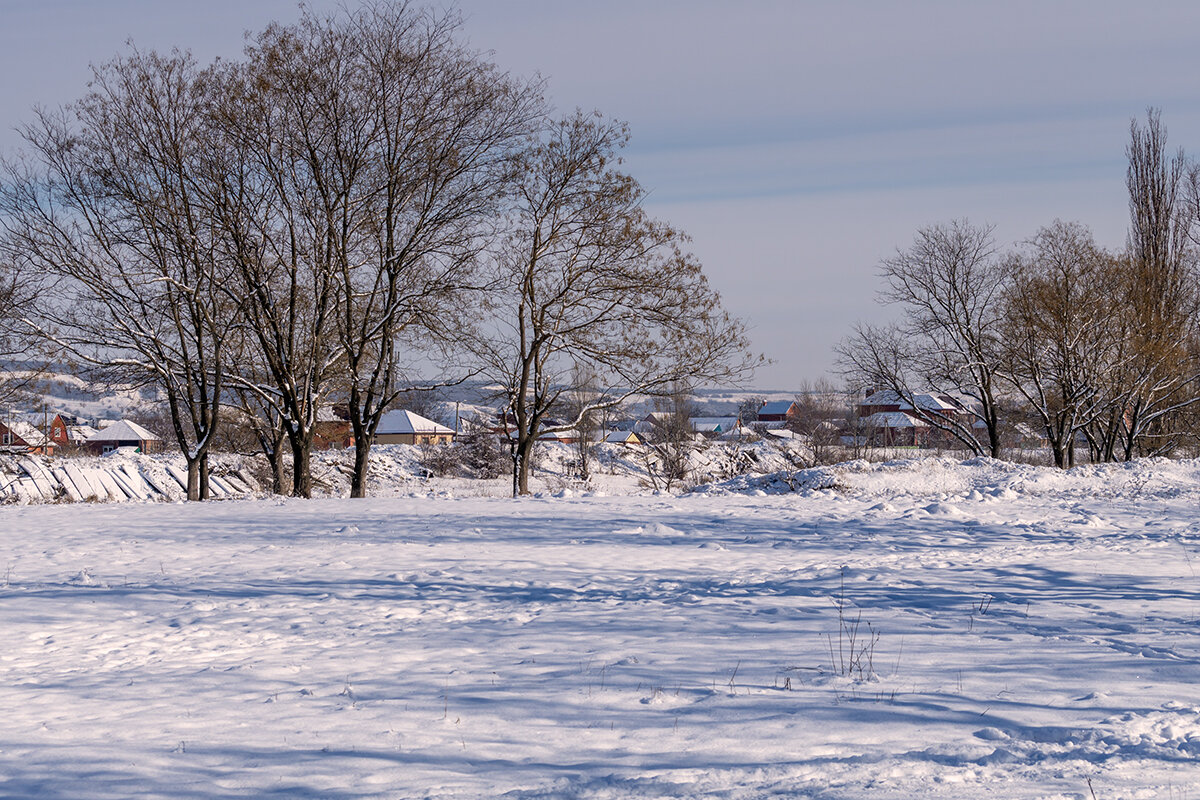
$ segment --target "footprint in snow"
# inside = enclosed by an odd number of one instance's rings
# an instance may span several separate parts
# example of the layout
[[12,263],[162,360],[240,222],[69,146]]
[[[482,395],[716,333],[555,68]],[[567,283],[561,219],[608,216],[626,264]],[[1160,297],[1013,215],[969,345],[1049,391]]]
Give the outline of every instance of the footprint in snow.
[[1010,738],[1008,734],[998,728],[992,727],[986,727],[976,731],[972,734],[977,738],[989,741],[1002,741]]
[[1073,702],[1096,702],[1106,700],[1109,695],[1099,692],[1091,692],[1087,694],[1073,699]]

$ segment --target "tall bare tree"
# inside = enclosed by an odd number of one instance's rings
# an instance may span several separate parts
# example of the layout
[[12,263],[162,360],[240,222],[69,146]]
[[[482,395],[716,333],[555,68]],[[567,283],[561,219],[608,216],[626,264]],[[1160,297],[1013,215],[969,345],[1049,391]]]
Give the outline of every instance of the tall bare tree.
[[[975,226],[963,219],[920,229],[911,247],[882,262],[881,272],[886,284],[880,299],[899,305],[905,316],[900,323],[885,327],[858,326],[852,336],[838,346],[840,366],[848,378],[862,385],[891,390],[914,409],[910,412],[930,425],[954,437],[973,452],[999,457],[1001,450],[999,403],[999,366],[998,329],[1001,318],[1000,301],[1007,277],[998,260],[991,226]],[[964,414],[950,416],[923,408],[915,395],[928,390],[970,400]],[[981,442],[974,425],[974,414],[984,423],[985,437]]]
[[306,10],[296,25],[271,25],[256,38],[227,95],[225,118],[242,152],[228,186],[231,252],[242,276],[237,290],[250,299],[250,315],[271,381],[251,383],[283,422],[292,449],[295,493],[311,493],[308,462],[318,407],[335,396],[346,406],[356,446],[351,496],[364,496],[369,452],[382,414],[410,387],[403,367],[436,346],[455,342],[468,312],[480,252],[508,184],[512,151],[532,130],[541,108],[537,84],[518,83],[455,41],[459,18],[382,0],[324,18]]
[[153,385],[165,396],[175,437],[188,463],[188,499],[208,498],[208,453],[218,421],[226,370],[224,347],[235,318],[238,303],[220,291],[212,209],[203,200],[207,173],[205,151],[214,133],[207,110],[212,101],[212,77],[185,54],[133,53],[95,69],[90,92],[74,105],[57,111],[42,111],[22,131],[30,155],[9,165],[6,186],[0,193],[7,258],[58,279],[30,324],[75,358],[133,385]]
[[1022,251],[1006,262],[1013,279],[1006,294],[1003,332],[1005,373],[1048,438],[1056,467],[1073,467],[1077,434],[1087,431],[1114,406],[1113,381],[1121,369],[1124,355],[1119,286],[1123,261],[1097,248],[1090,231],[1080,224],[1057,222],[1037,232]]
[[[361,237],[352,234],[337,243],[341,299],[338,332],[347,370],[349,416],[357,447],[350,495],[364,497],[367,459],[381,416],[411,384],[405,382],[398,347],[427,354],[432,343],[444,344],[443,353],[459,342],[461,325],[475,306],[470,295],[479,289],[478,256],[499,212],[499,201],[508,189],[512,151],[532,132],[542,110],[538,85],[515,81],[455,42],[458,17],[379,2],[347,17],[348,42],[354,49],[356,102],[352,113],[364,117],[367,171],[363,206],[349,211],[362,216]],[[442,375],[450,382],[462,376]]]
[[[306,15],[299,25],[313,29],[310,38],[273,23],[248,47],[245,63],[229,65],[222,74],[227,86],[217,111],[226,134],[219,208],[225,254],[237,279],[226,284],[229,292],[245,299],[247,337],[255,343],[260,368],[234,377],[238,387],[256,394],[282,426],[292,453],[293,494],[312,496],[311,453],[320,407],[326,402],[342,364],[335,331],[340,296],[335,251],[349,221],[342,217],[361,198],[353,193],[353,176],[327,147],[343,126],[353,129],[359,120],[339,113],[348,93],[339,35],[322,31],[318,21]],[[347,159],[354,170],[365,168],[351,157]],[[321,103],[334,103],[333,109],[321,109]]]
[[[514,206],[507,234],[497,255],[497,288],[490,294],[497,327],[481,346],[491,377],[503,387],[514,422],[514,493],[528,493],[529,459],[539,434],[576,428],[582,415],[616,405],[635,393],[665,393],[676,383],[730,380],[746,374],[754,367],[743,324],[722,311],[718,295],[709,286],[698,261],[682,249],[686,238],[672,227],[650,218],[641,207],[645,192],[634,179],[618,170],[618,154],[629,138],[624,125],[579,112],[551,124],[519,159]],[[546,418],[570,383],[571,370],[583,365],[595,375],[598,389],[594,400],[577,410],[576,418],[549,425]]]
[[569,388],[560,398],[560,407],[556,412],[568,419],[576,420],[577,424],[572,432],[575,436],[579,477],[586,482],[590,477],[593,452],[598,442],[603,439],[604,433],[601,424],[602,412],[592,406],[600,392],[595,377],[587,366],[579,366],[572,370]]
[[1119,428],[1124,457],[1129,460],[1140,452],[1166,452],[1179,436],[1170,420],[1178,411],[1200,401],[1200,366],[1194,358],[1197,314],[1200,310],[1200,293],[1197,289],[1196,254],[1188,235],[1192,224],[1183,192],[1187,161],[1181,149],[1173,154],[1167,151],[1167,133],[1157,109],[1148,109],[1145,127],[1131,120],[1126,183],[1129,195],[1130,225],[1128,240],[1129,267],[1122,290],[1128,333],[1129,360],[1122,382],[1122,394],[1112,420]]

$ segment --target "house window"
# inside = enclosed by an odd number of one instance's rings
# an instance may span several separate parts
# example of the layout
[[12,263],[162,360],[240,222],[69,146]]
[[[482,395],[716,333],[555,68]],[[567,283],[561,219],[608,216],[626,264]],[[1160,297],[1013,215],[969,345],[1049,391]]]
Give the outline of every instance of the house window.
[[0,438],[0,444],[7,445],[13,444],[13,435],[9,432],[5,432]]

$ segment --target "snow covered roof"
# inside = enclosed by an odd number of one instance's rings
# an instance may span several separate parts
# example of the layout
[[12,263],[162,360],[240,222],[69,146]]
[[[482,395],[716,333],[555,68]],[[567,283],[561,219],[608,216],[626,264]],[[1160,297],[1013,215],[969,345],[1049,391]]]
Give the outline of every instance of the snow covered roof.
[[[903,399],[896,392],[889,390],[880,390],[863,399],[862,405],[871,406],[898,405],[901,411],[912,410],[914,406]],[[914,394],[915,404],[917,408],[929,411],[951,411],[958,410],[957,406],[932,393],[925,392]]]
[[930,393],[923,393],[915,395],[916,407],[927,410],[945,410],[943,411],[958,410],[956,405]]
[[866,425],[882,428],[905,428],[928,427],[929,424],[902,411],[896,412],[877,412],[863,419]]
[[727,432],[736,428],[738,421],[736,417],[693,417],[688,420],[690,429],[697,432]]
[[161,441],[160,437],[141,426],[128,420],[119,420],[108,425],[92,435],[87,439],[88,443],[111,441]]
[[795,402],[791,400],[780,400],[778,401],[771,401],[764,404],[758,411],[758,415],[785,415]]
[[611,443],[626,444],[624,443],[635,444],[640,443],[640,439],[633,431],[627,430],[615,430],[608,433],[603,440],[607,443]]
[[68,441],[75,444],[81,444],[97,432],[97,429],[87,425],[68,425],[66,429]]
[[22,420],[13,420],[7,423],[8,429],[28,445],[32,447],[40,447],[46,445],[49,441],[47,436],[30,423]]
[[326,405],[324,406],[319,406],[317,410],[317,422],[339,422],[344,421],[337,413],[333,406]]
[[397,434],[454,434],[454,430],[407,410],[386,412],[381,419],[376,434],[392,435]]

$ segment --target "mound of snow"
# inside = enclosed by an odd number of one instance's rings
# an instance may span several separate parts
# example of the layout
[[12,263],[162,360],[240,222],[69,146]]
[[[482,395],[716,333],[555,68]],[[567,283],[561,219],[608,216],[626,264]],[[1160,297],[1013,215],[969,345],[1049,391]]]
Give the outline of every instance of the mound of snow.
[[784,494],[794,492],[843,489],[837,469],[833,467],[817,467],[800,470],[782,470],[765,475],[739,476],[727,480],[696,487],[693,492],[704,494]]
[[938,501],[924,508],[931,515],[954,516],[962,512],[948,500],[968,502],[993,502],[1021,497],[1048,495],[1072,497],[1100,496],[1134,498],[1171,497],[1200,491],[1200,460],[1144,459],[1128,463],[1085,465],[1066,470],[1053,467],[1022,464],[981,457],[961,461],[938,456],[873,463],[860,460],[796,471],[784,470],[760,476],[741,476],[697,487],[694,491],[707,494],[778,494],[830,489],[847,494],[892,498],[900,496],[932,496]]

